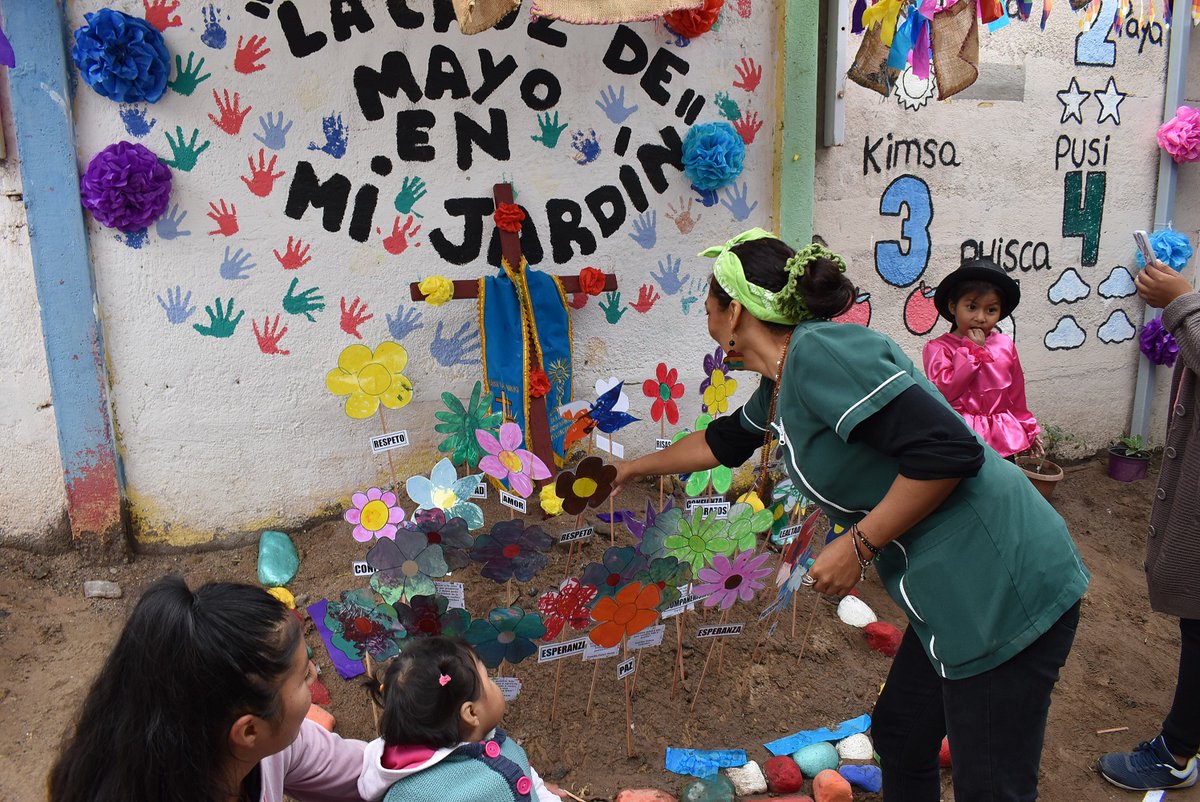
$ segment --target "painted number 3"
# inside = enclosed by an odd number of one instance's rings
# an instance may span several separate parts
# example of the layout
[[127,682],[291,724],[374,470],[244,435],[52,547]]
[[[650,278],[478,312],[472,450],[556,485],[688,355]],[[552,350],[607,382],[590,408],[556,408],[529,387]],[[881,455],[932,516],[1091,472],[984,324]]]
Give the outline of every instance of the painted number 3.
[[929,226],[933,218],[933,209],[929,187],[924,180],[911,175],[903,175],[891,182],[880,198],[880,215],[899,217],[907,208],[907,215],[901,227],[901,235],[904,242],[903,248],[900,240],[886,240],[878,242],[875,247],[875,264],[877,272],[889,284],[899,287],[908,286],[922,276],[928,264],[930,253]]

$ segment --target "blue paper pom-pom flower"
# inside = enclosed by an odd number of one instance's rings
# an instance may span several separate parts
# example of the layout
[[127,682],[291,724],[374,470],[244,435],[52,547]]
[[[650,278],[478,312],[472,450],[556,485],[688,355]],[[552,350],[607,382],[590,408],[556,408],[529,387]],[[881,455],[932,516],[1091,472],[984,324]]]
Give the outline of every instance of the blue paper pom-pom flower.
[[715,190],[731,183],[742,173],[745,156],[745,143],[733,126],[726,122],[713,122],[692,126],[683,142],[682,155],[684,172],[697,190]]
[[162,34],[145,20],[119,11],[106,8],[84,16],[88,23],[76,30],[72,57],[84,81],[102,96],[121,103],[157,102],[164,94],[170,73],[170,59]]
[[[1193,249],[1187,237],[1172,229],[1158,229],[1149,235],[1149,240],[1157,259],[1168,266],[1178,271],[1184,267],[1193,255]],[[1145,261],[1138,250],[1135,255],[1139,266],[1145,268]]]

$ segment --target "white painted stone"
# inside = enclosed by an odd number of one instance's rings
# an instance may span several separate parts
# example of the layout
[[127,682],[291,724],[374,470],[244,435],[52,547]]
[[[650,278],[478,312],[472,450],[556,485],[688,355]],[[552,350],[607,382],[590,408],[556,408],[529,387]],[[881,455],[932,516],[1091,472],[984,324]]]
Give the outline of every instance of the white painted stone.
[[870,739],[866,734],[858,733],[837,742],[836,747],[839,757],[843,760],[869,760],[873,758],[874,750]]
[[739,798],[749,795],[767,792],[767,785],[765,775],[756,761],[751,761],[740,767],[731,767],[722,770],[733,784],[736,794]]
[[843,598],[838,606],[837,612],[838,616],[843,622],[855,627],[862,628],[879,620],[867,604],[857,597],[850,595]]

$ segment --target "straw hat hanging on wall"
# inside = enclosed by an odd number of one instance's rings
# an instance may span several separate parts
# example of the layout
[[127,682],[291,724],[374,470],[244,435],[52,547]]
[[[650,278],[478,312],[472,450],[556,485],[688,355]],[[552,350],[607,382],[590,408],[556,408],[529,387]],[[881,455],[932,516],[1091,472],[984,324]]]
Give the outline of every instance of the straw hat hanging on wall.
[[704,5],[703,0],[531,0],[530,13],[534,16],[550,18],[573,24],[612,24],[655,19],[675,11],[696,9]]

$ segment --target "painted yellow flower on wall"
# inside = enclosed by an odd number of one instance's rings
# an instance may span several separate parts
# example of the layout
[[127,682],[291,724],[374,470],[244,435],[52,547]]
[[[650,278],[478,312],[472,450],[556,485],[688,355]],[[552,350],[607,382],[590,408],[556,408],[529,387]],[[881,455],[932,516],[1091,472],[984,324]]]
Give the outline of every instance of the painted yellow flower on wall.
[[718,368],[713,370],[710,375],[710,383],[703,391],[703,402],[705,409],[711,414],[728,412],[728,400],[737,390],[737,379],[727,378],[722,370]]
[[374,351],[362,344],[350,345],[342,351],[338,359],[338,367],[328,373],[325,380],[327,388],[336,396],[346,396],[345,411],[350,418],[365,419],[375,415],[381,404],[390,409],[400,409],[412,401],[413,385],[401,372],[407,364],[408,356],[404,348],[395,342],[384,341]]

